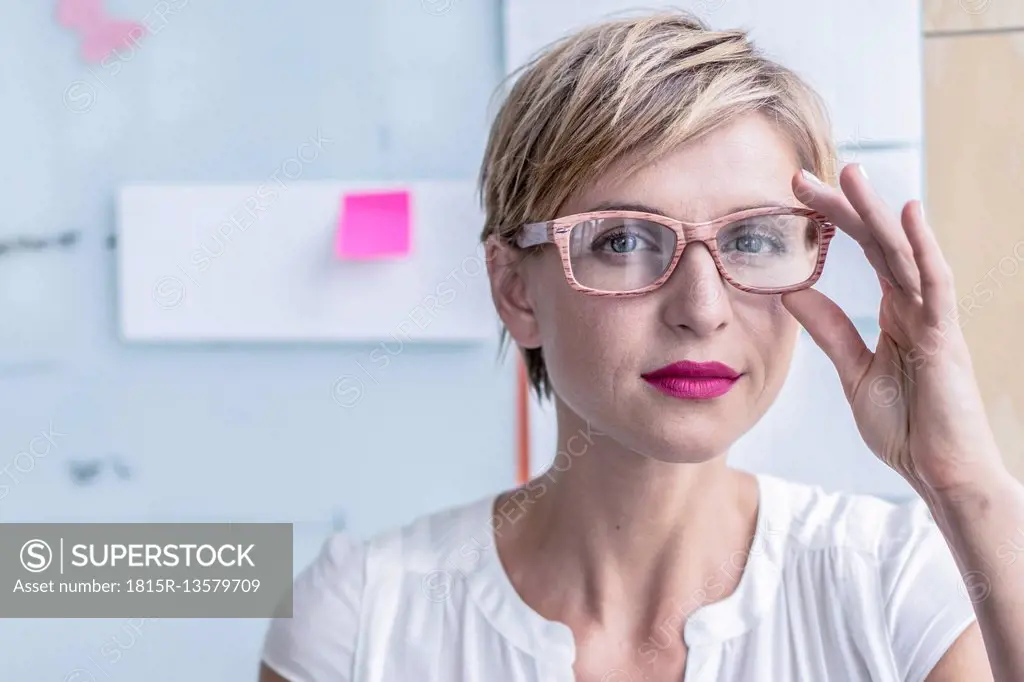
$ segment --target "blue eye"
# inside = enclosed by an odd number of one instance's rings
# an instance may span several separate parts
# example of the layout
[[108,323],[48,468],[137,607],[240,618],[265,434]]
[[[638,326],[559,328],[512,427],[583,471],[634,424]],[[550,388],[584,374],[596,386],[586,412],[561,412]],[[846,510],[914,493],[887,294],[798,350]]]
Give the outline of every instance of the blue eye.
[[755,235],[745,235],[736,239],[736,248],[738,251],[750,253],[759,253],[765,245],[765,241],[762,237]]
[[600,235],[591,245],[591,251],[603,251],[621,255],[627,255],[639,251],[645,251],[658,248],[642,234],[639,234],[635,231],[620,228]]
[[743,254],[756,255],[781,254],[787,251],[785,242],[776,235],[758,231],[751,231],[737,236],[725,245],[725,250],[738,252]]
[[622,234],[611,237],[607,242],[613,252],[620,253],[627,253],[632,251],[638,246],[638,240],[636,236],[631,234]]

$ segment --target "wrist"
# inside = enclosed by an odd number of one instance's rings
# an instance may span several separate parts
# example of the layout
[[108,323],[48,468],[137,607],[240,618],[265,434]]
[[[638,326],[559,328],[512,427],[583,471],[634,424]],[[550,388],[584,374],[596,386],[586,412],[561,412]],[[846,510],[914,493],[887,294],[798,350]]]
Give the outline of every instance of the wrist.
[[925,486],[919,491],[936,518],[967,520],[978,515],[986,516],[1000,500],[1009,500],[1018,498],[1022,490],[1020,484],[1004,465],[999,455],[988,460],[989,464],[983,467],[978,467],[968,472],[955,484],[942,487]]

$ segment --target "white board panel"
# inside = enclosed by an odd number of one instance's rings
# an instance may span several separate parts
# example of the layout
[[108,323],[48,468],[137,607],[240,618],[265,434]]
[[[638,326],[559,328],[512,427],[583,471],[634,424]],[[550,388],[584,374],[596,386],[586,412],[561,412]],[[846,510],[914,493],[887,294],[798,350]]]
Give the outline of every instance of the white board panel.
[[[121,331],[125,339],[140,341],[372,341],[384,339],[449,342],[487,340],[497,336],[497,321],[490,298],[482,245],[478,244],[483,218],[472,181],[420,181],[377,183],[302,182],[255,185],[181,186],[131,185],[121,189],[118,208]],[[341,203],[344,193],[402,190],[411,192],[412,237],[409,255],[396,259],[361,261],[340,260],[333,252]]]
[[0,377],[10,377],[43,371],[65,361],[81,340],[81,330],[89,324],[86,313],[89,301],[82,285],[84,277],[82,263],[71,250],[53,246],[38,251],[17,249],[18,239],[53,240],[53,234],[9,236],[0,232],[0,321]]
[[658,9],[677,8],[690,11],[718,29],[742,28],[748,30],[755,44],[769,56],[800,73],[822,96],[833,118],[836,140],[843,145],[920,141],[922,135],[921,112],[921,51],[920,0],[893,3],[880,0],[852,3],[841,0],[789,0],[779,3],[750,0],[656,0],[652,2],[634,2],[627,0],[509,0],[505,4],[506,41],[505,52],[507,70],[512,71],[551,42],[586,25],[612,17]]
[[833,44],[836,49],[835,87],[833,95],[827,102],[839,145],[867,147],[897,142],[920,144],[924,137],[923,120],[923,37],[921,21],[922,8],[920,0],[856,0],[828,0],[835,9]]

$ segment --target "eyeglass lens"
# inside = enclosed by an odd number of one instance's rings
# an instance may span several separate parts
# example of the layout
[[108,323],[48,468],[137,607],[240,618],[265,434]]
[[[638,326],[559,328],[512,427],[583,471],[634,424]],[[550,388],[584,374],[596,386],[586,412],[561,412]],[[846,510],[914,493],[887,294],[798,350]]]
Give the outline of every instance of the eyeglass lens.
[[[575,278],[581,285],[597,290],[615,292],[629,292],[645,288],[663,276],[671,264],[677,245],[677,234],[668,227],[653,221],[622,217],[609,217],[579,222],[570,231],[570,267]],[[738,283],[751,288],[778,289],[803,283],[813,274],[818,260],[821,240],[819,224],[807,216],[784,214],[749,217],[723,226],[715,236],[723,269]]]

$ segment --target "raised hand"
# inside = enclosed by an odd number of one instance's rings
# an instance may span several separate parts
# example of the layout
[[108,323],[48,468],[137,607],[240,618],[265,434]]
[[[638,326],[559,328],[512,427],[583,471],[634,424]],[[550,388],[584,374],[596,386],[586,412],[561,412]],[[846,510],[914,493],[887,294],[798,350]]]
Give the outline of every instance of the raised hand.
[[795,193],[808,207],[818,210],[859,243],[878,274],[883,294],[879,312],[880,336],[875,350],[868,349],[849,317],[823,293],[810,289],[783,295],[783,303],[835,365],[861,435],[870,449],[923,495],[975,484],[1004,470],[985,412],[967,346],[957,319],[957,298],[951,271],[917,201],[909,202],[897,216],[878,195],[859,165],[849,165],[840,174],[841,191],[823,184],[804,172],[793,179]]

